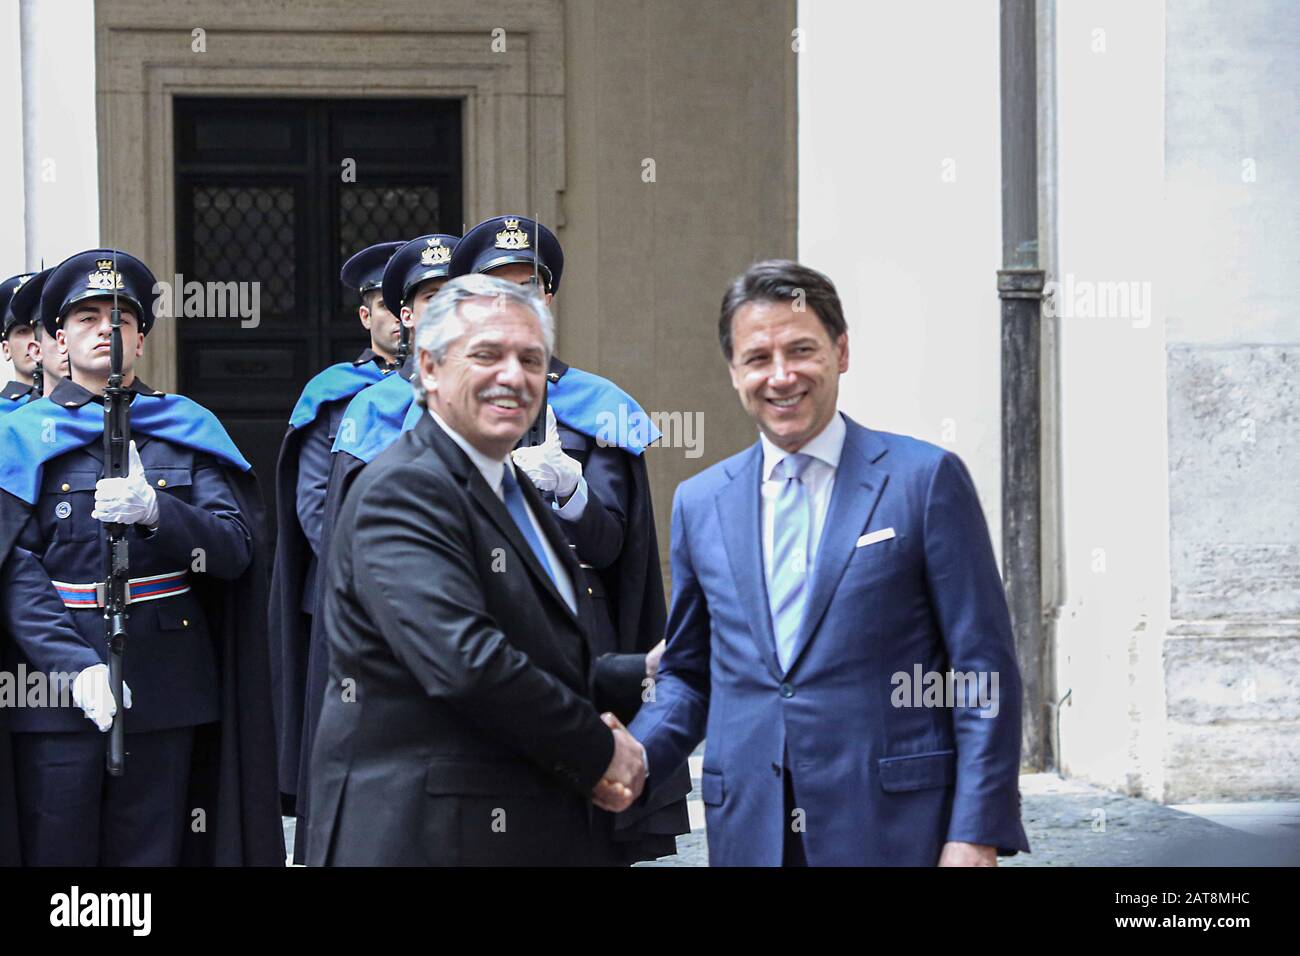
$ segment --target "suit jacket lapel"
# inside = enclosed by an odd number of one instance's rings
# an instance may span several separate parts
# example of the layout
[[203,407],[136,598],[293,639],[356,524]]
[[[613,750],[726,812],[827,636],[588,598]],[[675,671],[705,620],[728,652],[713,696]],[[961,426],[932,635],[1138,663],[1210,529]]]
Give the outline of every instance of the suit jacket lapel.
[[[541,587],[549,593],[565,614],[576,623],[580,620],[563,598],[551,577],[542,566],[500,498],[491,489],[479,471],[464,453],[429,415],[423,415],[414,429],[439,455],[464,482],[464,486],[485,516],[507,537],[517,554]],[[519,483],[545,531],[548,517],[540,513],[539,496],[525,476]],[[564,561],[568,551],[567,544],[563,549],[556,547],[552,535],[547,533],[553,547]],[[570,572],[576,590],[577,578]]]
[[760,502],[762,453],[760,444],[756,443],[731,473],[732,481],[715,497],[726,550],[741,607],[748,610],[749,629],[765,667],[779,680],[781,676],[776,651],[763,563],[762,522]]
[[803,620],[790,662],[790,672],[794,669],[820,624],[855,548],[857,539],[868,523],[888,479],[887,473],[873,463],[885,453],[885,445],[869,431],[845,416],[846,430],[844,446],[836,473],[821,537],[816,554],[812,580]]

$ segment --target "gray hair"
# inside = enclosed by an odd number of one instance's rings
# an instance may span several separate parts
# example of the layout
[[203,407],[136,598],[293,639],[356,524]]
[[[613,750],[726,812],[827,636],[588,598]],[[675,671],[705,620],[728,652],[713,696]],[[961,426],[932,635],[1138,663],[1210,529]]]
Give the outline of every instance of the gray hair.
[[[479,298],[495,299],[499,308],[509,304],[523,307],[537,319],[542,331],[547,365],[554,349],[555,333],[554,320],[545,302],[529,287],[481,273],[472,273],[449,280],[433,297],[417,320],[414,332],[414,356],[424,351],[431,355],[435,363],[442,361],[451,345],[467,332],[467,324],[458,312],[465,302]],[[416,403],[424,405],[427,400],[418,367],[411,381]]]

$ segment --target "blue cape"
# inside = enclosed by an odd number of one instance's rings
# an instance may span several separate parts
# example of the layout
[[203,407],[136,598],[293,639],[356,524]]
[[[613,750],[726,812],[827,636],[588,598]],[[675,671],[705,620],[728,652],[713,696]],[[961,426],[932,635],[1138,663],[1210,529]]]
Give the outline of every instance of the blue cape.
[[398,373],[386,376],[383,380],[361,390],[349,403],[341,420],[332,452],[345,452],[362,461],[368,463],[396,439],[401,431],[404,418],[413,402],[412,384]]
[[[617,446],[635,455],[641,455],[645,448],[660,438],[661,434],[649,416],[632,397],[606,378],[569,366],[558,381],[548,384],[547,400],[558,422],[605,445]],[[422,409],[412,403],[402,424],[402,431],[410,430],[417,422]]]
[[299,429],[316,420],[322,405],[353,396],[368,386],[378,382],[386,376],[374,361],[368,361],[358,365],[350,362],[342,362],[327,368],[312,378],[307,384],[292,412],[289,424],[291,428]]
[[[38,496],[44,463],[102,438],[104,421],[104,407],[94,401],[75,409],[58,405],[46,398],[41,398],[0,419],[0,447],[6,452],[0,463],[0,488],[29,504],[34,504]],[[150,395],[136,392],[130,408],[131,432],[159,438],[209,454],[244,473],[252,469],[213,413],[180,394]]]
[[31,403],[31,396],[27,395],[18,400],[0,400],[0,418],[14,411]]

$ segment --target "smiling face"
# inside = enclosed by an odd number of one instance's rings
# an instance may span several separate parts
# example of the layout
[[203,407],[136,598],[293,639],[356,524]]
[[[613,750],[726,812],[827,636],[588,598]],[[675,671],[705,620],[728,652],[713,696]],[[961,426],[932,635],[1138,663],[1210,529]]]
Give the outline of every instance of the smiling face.
[[430,352],[419,351],[421,381],[428,394],[428,404],[450,427],[490,458],[504,460],[539,413],[547,366],[545,343],[541,326],[535,315],[522,305],[477,297],[463,303],[458,312],[463,329],[459,337],[451,343],[441,361],[435,363]]
[[[111,359],[110,352],[112,299],[96,299],[79,301],[68,310],[57,332],[57,341],[66,352],[74,381],[96,381],[106,379],[110,373]],[[129,384],[133,378],[132,371],[135,362],[143,353],[144,337],[139,333],[136,315],[130,307],[123,304],[121,312],[122,362],[125,384]]]
[[848,343],[846,334],[833,343],[824,325],[810,308],[796,310],[793,302],[753,301],[740,306],[732,320],[733,351],[730,366],[731,380],[744,407],[770,441],[788,452],[797,451],[828,424],[836,411],[839,375],[848,370]]

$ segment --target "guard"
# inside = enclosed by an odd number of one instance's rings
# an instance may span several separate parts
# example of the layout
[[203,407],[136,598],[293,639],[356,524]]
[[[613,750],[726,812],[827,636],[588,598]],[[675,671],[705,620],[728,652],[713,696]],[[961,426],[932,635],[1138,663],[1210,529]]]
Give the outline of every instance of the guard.
[[40,303],[45,284],[54,268],[47,268],[33,276],[18,289],[9,306],[19,321],[26,321],[31,324],[34,331],[34,339],[28,344],[29,358],[34,362],[33,375],[34,389],[38,394],[34,397],[48,397],[60,379],[68,375],[68,359],[66,350],[61,350],[55,337],[48,332],[40,316]]
[[344,409],[355,394],[395,372],[402,335],[398,317],[385,306],[379,289],[385,265],[402,242],[383,242],[358,251],[343,266],[339,279],[359,295],[358,317],[371,342],[355,359],[330,366],[309,380],[292,412],[278,459],[276,480],[277,538],[269,612],[269,630],[275,695],[280,784],[284,812],[294,814],[298,787],[304,694],[312,618],[317,608],[316,583],[332,448]]
[[31,348],[34,338],[34,331],[31,321],[12,310],[12,300],[21,287],[32,278],[32,274],[21,274],[6,279],[0,285],[0,313],[3,317],[3,341],[0,347],[5,358],[12,362],[14,378],[0,389],[0,415],[13,410],[29,401],[35,394],[33,375],[35,363]]
[[[49,272],[38,309],[46,330],[67,353],[70,372],[42,397],[0,420],[0,554],[0,664],[45,686],[45,696],[7,703],[0,743],[0,803],[10,794],[16,803],[17,861],[27,865],[284,865],[284,850],[276,788],[268,653],[264,630],[267,569],[260,497],[251,468],[213,414],[190,400],[151,389],[133,374],[153,321],[155,279],[143,262],[123,252],[98,248],[72,256]],[[104,613],[106,524],[125,525],[129,573],[122,701],[109,690]],[[122,383],[130,398],[130,469],[127,477],[105,478],[103,397],[110,370],[111,315],[120,307]],[[116,719],[124,722],[127,758],[121,777],[106,773],[106,733]],[[0,854],[14,849],[0,832]]]

